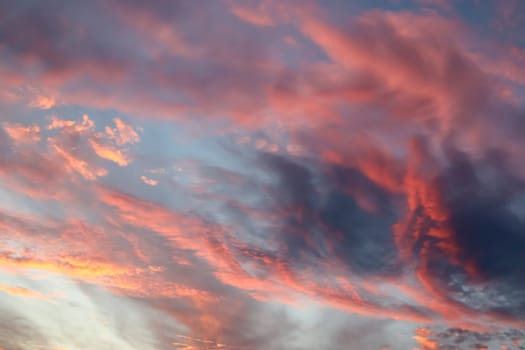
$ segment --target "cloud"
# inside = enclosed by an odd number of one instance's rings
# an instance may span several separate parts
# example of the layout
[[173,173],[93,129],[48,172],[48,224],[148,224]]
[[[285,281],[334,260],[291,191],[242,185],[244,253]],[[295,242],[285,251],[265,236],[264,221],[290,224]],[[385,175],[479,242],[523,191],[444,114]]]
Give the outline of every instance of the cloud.
[[116,127],[112,129],[112,128],[106,126],[105,131],[109,138],[114,139],[117,146],[120,146],[132,143],[136,143],[140,141],[140,137],[132,126],[128,124],[120,118],[115,118],[114,121]]
[[2,316],[0,320],[0,328],[10,337],[3,337],[0,341],[0,345],[3,349],[10,350],[10,349],[19,350],[29,346],[35,346],[40,347],[48,345],[46,335],[41,333],[33,323],[11,307],[2,306]]
[[[136,138],[135,129],[121,121],[117,122],[122,131],[115,130],[111,135],[98,131],[94,121],[87,114],[83,114],[81,119],[61,119],[55,116],[51,116],[47,125],[15,123],[3,123],[3,130],[7,135],[2,146],[3,152],[0,162],[0,171],[3,175],[4,180],[20,192],[31,196],[52,198],[63,196],[74,197],[73,191],[69,191],[69,186],[73,187],[78,177],[90,181],[94,181],[109,174],[106,166],[100,159],[108,160],[122,166],[128,166],[133,160],[132,151],[128,144],[140,141]],[[125,143],[122,145],[122,137]]]
[[422,345],[432,344],[429,348],[444,349],[487,349],[491,348],[504,349],[512,345],[519,346],[513,341],[523,339],[523,333],[517,330],[487,333],[474,332],[457,328],[449,328],[438,330],[430,330],[426,328],[416,330],[416,338],[420,340]]
[[243,7],[238,4],[233,4],[230,9],[231,12],[240,19],[251,24],[258,26],[270,26],[274,24],[272,18],[269,14],[264,2],[260,2],[256,7],[247,6]]
[[38,299],[47,300],[49,299],[49,297],[39,292],[35,291],[22,287],[16,286],[0,285],[0,291],[16,296],[18,296],[28,298],[34,298]]
[[145,176],[141,176],[141,180],[146,184],[152,186],[156,186],[158,183],[159,182],[155,180],[147,177]]
[[52,146],[60,158],[63,160],[65,168],[67,172],[75,172],[79,174],[87,180],[95,180],[97,177],[104,176],[108,173],[104,168],[98,167],[91,167],[90,164],[83,160],[76,157],[72,154],[70,154],[63,148],[57,145]]
[[124,166],[128,165],[130,161],[126,155],[122,150],[116,149],[111,146],[101,144],[96,141],[92,139],[90,140],[90,144],[95,154],[104,159],[109,160],[116,163],[120,166]]
[[[523,109],[522,42],[492,27],[518,26],[517,5],[489,3],[495,23],[486,23],[482,7],[472,7],[478,19],[443,1],[405,1],[379,7],[379,2],[216,2],[153,1],[68,3],[31,1],[0,4],[1,91],[0,168],[0,288],[8,299],[22,296],[29,305],[5,305],[7,317],[15,317],[13,324],[0,320],[0,328],[14,336],[0,344],[4,348],[140,348],[323,349],[362,348],[419,349],[489,348],[521,341],[525,307],[522,255],[525,250],[524,225]],[[60,286],[60,299],[45,286]],[[92,321],[78,322],[78,314]]]
[[54,116],[51,117],[51,122],[45,127],[49,130],[60,129],[67,133],[76,133],[80,134],[93,131],[95,126],[94,121],[90,119],[87,114],[83,114],[80,122],[73,120],[66,120],[60,119]]
[[34,100],[29,103],[29,107],[36,108],[44,110],[50,109],[56,105],[56,100],[52,97],[46,97],[41,95],[37,95]]
[[32,125],[28,126],[20,124],[4,124],[3,127],[4,130],[12,140],[16,143],[34,143],[40,141],[40,127],[37,125]]

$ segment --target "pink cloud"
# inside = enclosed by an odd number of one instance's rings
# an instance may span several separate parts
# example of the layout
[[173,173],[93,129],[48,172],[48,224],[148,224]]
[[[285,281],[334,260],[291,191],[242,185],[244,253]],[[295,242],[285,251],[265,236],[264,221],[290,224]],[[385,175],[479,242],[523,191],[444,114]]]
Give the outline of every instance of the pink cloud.
[[141,180],[146,184],[152,186],[156,186],[158,183],[158,181],[147,177],[145,176],[141,176]]
[[43,300],[48,300],[51,298],[50,297],[39,292],[29,289],[23,287],[15,286],[4,285],[0,285],[0,291],[16,296],[27,298],[31,298]]
[[[0,138],[0,179],[5,207],[19,208],[0,213],[0,265],[8,274],[36,272],[63,275],[77,282],[102,287],[122,298],[138,299],[152,309],[159,309],[189,333],[161,343],[187,349],[201,346],[252,349],[288,348],[262,332],[275,327],[285,317],[272,317],[270,326],[259,313],[282,303],[285,310],[302,310],[302,301],[315,302],[315,308],[374,318],[450,326],[485,332],[495,325],[522,328],[521,301],[512,291],[523,289],[518,268],[523,247],[521,197],[525,171],[522,165],[522,50],[518,44],[495,43],[469,27],[448,1],[420,0],[421,8],[398,11],[374,9],[357,12],[358,4],[262,1],[258,2],[218,1],[203,7],[196,2],[95,2],[61,8],[0,5],[10,31],[2,37],[2,51],[8,54],[0,62],[4,139]],[[440,348],[433,335],[419,329],[414,339],[422,350]],[[36,291],[5,285],[0,290],[9,294],[40,298]],[[498,9],[498,22],[514,19],[515,2]],[[500,232],[506,239],[494,240],[489,231]],[[334,333],[320,326],[319,334]]]
[[105,131],[108,137],[115,141],[116,145],[120,146],[132,143],[136,143],[140,141],[140,137],[134,128],[119,118],[115,118],[114,121],[116,128],[112,129],[106,125]]
[[56,102],[55,98],[51,97],[41,96],[43,95],[37,95],[34,100],[29,103],[29,107],[36,108],[44,110],[50,109],[55,106],[57,102]]
[[41,137],[40,136],[40,126],[36,125],[30,125],[28,126],[20,124],[4,124],[3,127],[4,130],[12,140],[16,143],[34,143],[40,141]]
[[110,145],[105,145],[93,139],[89,141],[94,153],[101,158],[117,163],[120,166],[127,166],[130,162],[129,157],[126,155],[124,150],[120,150]]

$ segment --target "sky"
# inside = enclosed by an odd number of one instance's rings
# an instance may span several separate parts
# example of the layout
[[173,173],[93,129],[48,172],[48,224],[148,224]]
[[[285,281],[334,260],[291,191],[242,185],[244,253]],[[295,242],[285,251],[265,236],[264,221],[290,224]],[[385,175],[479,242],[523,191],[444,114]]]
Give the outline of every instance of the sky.
[[525,4],[520,0],[107,0],[0,0],[0,350],[514,350],[525,349]]

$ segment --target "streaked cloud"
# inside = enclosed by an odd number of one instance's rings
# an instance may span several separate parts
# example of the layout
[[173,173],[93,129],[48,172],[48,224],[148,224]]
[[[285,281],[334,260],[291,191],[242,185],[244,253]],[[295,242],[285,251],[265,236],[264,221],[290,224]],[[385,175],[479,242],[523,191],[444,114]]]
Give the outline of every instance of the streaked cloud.
[[517,349],[523,347],[525,316],[525,199],[525,172],[523,150],[525,94],[522,6],[516,1],[305,1],[99,1],[44,4],[32,1],[0,3],[0,295],[0,349],[232,349],[236,350],[309,349]]

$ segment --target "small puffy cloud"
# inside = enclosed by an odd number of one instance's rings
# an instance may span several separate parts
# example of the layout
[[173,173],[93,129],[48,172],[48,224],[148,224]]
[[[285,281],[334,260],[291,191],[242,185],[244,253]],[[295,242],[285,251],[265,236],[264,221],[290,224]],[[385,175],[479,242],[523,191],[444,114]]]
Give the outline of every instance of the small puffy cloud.
[[111,128],[107,126],[105,128],[105,132],[108,137],[113,140],[119,146],[125,145],[127,144],[136,143],[140,141],[140,137],[134,128],[119,118],[114,118],[115,128]]
[[56,105],[57,103],[56,99],[53,97],[46,96],[42,95],[37,95],[29,104],[30,107],[43,110],[47,110],[50,109]]
[[130,163],[129,156],[127,155],[125,150],[121,150],[116,148],[111,145],[106,145],[101,143],[94,139],[90,139],[90,144],[95,154],[101,158],[111,161],[121,166],[125,166]]
[[93,131],[95,127],[95,124],[93,120],[89,118],[87,114],[82,115],[82,121],[79,122],[75,120],[67,120],[61,119],[55,116],[51,117],[51,122],[47,126],[47,130],[52,130],[59,129],[64,131],[67,133],[75,133],[80,134]]
[[97,132],[95,122],[86,114],[84,114],[81,121],[64,119],[53,116],[46,128],[48,130],[59,130],[64,133],[70,135],[82,135],[86,138],[91,149],[100,158],[111,161],[121,166],[127,166],[131,161],[129,154],[129,149],[122,146],[139,142],[140,138],[136,130],[130,125],[119,118],[114,118],[115,128],[105,126],[104,132]]
[[141,180],[146,184],[152,186],[156,186],[158,183],[159,182],[155,180],[147,177],[143,175],[142,177],[141,175]]
[[418,343],[420,347],[419,350],[434,350],[438,349],[439,344],[435,341],[425,337],[425,336],[420,335],[416,335],[413,337]]

